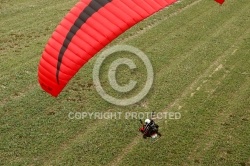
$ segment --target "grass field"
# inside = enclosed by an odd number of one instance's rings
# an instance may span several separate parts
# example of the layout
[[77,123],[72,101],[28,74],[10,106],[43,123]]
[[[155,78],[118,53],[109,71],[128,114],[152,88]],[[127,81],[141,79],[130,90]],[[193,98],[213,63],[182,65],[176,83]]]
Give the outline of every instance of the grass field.
[[[0,0],[0,136],[0,165],[154,165],[159,166],[174,165],[233,165],[246,166],[250,164],[250,0],[228,0],[221,6],[211,0],[185,0],[161,11],[132,28],[112,42],[108,47],[118,44],[127,44],[141,49],[149,58],[154,69],[154,81],[153,86],[147,96],[141,102],[125,107],[115,106],[102,99],[93,87],[92,72],[96,56],[85,65],[70,82],[57,99],[41,90],[37,80],[37,69],[43,49],[53,31],[62,18],[78,0],[17,0]],[[98,119],[70,119],[67,115],[71,112],[85,112],[177,112],[181,113],[181,119],[175,120],[156,119],[163,136],[153,144],[148,140],[144,140],[138,132],[139,121],[135,119],[104,120]],[[119,82],[124,83],[132,77],[142,82],[145,78],[140,70],[143,64],[133,76],[126,67],[119,69],[126,74],[119,77]],[[107,86],[107,91],[115,95],[114,91]],[[105,80],[105,69],[102,75]]]

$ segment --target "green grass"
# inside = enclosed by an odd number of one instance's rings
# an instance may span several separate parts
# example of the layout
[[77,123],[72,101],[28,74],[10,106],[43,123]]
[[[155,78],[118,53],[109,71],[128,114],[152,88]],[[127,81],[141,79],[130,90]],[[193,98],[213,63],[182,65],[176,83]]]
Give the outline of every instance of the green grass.
[[[109,46],[120,44],[126,44],[134,46],[146,53],[152,64],[155,76],[153,86],[147,96],[140,102],[130,106],[121,107],[110,104],[101,98],[93,86],[92,71],[96,57],[89,61],[70,82],[57,99],[53,98],[41,90],[37,81],[37,67],[44,47],[51,34],[61,19],[77,1],[57,0],[53,1],[21,0],[17,2],[12,0],[0,0],[0,134],[0,165],[165,165],[250,165],[250,60],[249,56],[250,48],[250,2],[243,0],[228,0],[221,6],[213,1],[205,1],[185,0],[159,12],[151,17],[138,24],[112,42]],[[152,145],[149,140],[143,140],[138,132],[139,122],[133,119],[105,120],[91,119],[87,118],[79,120],[67,118],[70,112],[147,112],[151,111],[162,112],[181,112],[181,120],[156,120],[164,137]],[[137,79],[139,83],[145,81],[143,65],[135,58],[139,68],[131,73],[128,68],[124,67],[119,68],[118,82],[124,84],[130,79]],[[116,94],[108,84],[105,72],[112,60],[122,56],[132,57],[132,55],[121,54],[111,57],[103,68],[102,77],[105,89],[113,96],[126,97],[133,95],[143,87],[139,84],[136,90],[126,95]]]

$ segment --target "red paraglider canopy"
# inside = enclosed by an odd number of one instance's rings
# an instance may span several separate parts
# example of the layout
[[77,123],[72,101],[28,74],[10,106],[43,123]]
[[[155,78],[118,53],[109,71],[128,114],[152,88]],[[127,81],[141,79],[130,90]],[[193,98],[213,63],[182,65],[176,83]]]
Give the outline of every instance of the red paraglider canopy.
[[38,70],[38,79],[42,88],[53,96],[58,96],[58,95],[70,80],[84,64],[109,43],[121,34],[134,25],[163,8],[172,4],[178,0],[82,0],[76,4],[59,24],[53,33],[43,51]]

